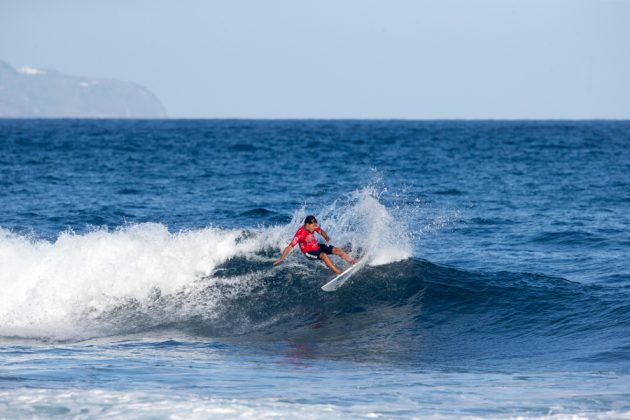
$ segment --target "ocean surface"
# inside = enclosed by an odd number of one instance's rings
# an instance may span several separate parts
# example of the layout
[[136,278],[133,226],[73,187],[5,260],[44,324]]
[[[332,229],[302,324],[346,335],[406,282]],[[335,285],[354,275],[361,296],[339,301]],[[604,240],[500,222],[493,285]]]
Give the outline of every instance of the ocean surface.
[[[205,120],[196,121],[0,120],[0,418],[551,418],[630,418],[630,121],[295,121]],[[296,250],[277,268],[272,265],[307,215],[314,214],[335,245],[366,261],[336,293],[325,293],[319,288],[333,276],[320,262],[309,261]]]

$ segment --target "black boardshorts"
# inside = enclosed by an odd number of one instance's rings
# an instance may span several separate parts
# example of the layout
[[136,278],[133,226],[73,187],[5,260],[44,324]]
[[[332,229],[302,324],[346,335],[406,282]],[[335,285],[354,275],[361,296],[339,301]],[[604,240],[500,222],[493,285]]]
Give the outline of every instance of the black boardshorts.
[[318,243],[319,247],[319,249],[318,250],[308,251],[304,254],[307,258],[315,260],[320,259],[321,259],[319,254],[324,253],[328,255],[332,255],[334,247],[335,246]]

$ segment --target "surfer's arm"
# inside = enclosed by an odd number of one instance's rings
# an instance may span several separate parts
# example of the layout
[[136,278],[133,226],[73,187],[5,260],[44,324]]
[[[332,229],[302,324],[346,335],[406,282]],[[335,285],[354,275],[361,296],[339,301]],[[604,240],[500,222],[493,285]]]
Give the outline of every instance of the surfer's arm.
[[274,266],[280,264],[284,258],[286,258],[291,251],[292,251],[293,247],[290,243],[284,250],[281,256],[274,262]]
[[330,242],[330,238],[327,234],[323,229],[319,229],[318,233],[325,239],[327,243]]

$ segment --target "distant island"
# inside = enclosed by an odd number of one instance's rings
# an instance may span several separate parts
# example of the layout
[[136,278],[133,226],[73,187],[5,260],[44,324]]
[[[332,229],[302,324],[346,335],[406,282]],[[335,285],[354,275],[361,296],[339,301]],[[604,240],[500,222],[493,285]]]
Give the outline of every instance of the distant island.
[[165,109],[156,96],[146,88],[134,83],[107,79],[87,78],[65,75],[55,71],[23,67],[16,69],[0,59],[0,118],[167,118]]

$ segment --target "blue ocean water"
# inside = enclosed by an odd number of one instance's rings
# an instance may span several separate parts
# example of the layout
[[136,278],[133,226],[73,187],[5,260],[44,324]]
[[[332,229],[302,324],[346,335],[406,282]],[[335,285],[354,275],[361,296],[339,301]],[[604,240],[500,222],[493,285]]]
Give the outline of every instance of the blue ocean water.
[[[200,121],[0,120],[0,417],[129,417],[152,418],[264,417],[577,418],[630,418],[630,121]],[[334,294],[319,289],[332,275],[321,263],[308,261],[295,250],[280,267],[272,265],[308,213],[316,216],[335,244],[368,261]]]

